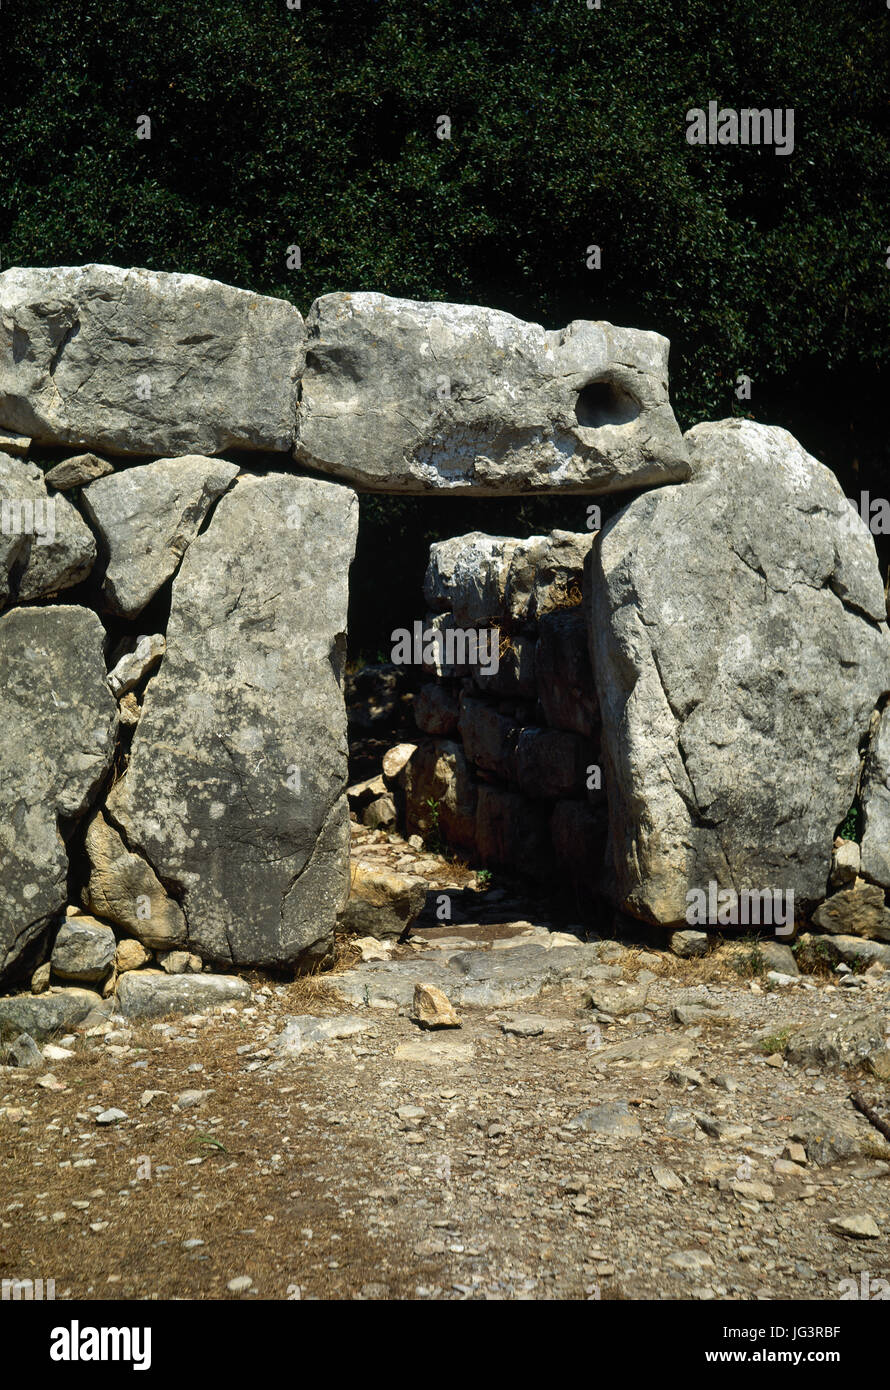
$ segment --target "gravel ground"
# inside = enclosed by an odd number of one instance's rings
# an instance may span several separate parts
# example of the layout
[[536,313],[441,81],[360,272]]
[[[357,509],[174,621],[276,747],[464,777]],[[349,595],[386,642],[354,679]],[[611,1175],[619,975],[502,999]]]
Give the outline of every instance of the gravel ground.
[[[606,942],[597,947],[546,946],[543,929],[523,922],[427,929],[391,953],[403,989],[431,963],[498,984],[512,960],[578,961],[534,996],[496,1007],[457,1002],[461,1028],[423,1032],[397,1003],[362,1008],[337,996],[338,980],[376,969],[347,953],[337,974],[284,984],[255,978],[252,1005],[57,1040],[72,1054],[29,1068],[0,1070],[0,1277],[55,1279],[56,1298],[219,1299],[840,1299],[847,1279],[890,1280],[890,1143],[850,1105],[853,1088],[890,1120],[887,1085],[861,1064],[831,1062],[827,1046],[793,1062],[782,1054],[807,1023],[841,1040],[888,1018],[890,974],[875,967],[846,987],[828,973],[772,988],[752,947],[726,947],[694,961]],[[358,1020],[351,1035],[281,1055],[275,1042],[290,1017]]]

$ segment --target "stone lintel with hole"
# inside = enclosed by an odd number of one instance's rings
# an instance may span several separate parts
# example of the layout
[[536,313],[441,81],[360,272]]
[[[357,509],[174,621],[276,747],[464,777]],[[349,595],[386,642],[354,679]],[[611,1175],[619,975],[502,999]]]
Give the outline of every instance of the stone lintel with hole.
[[348,481],[361,490],[392,493],[471,492],[482,496],[557,492],[597,494],[684,480],[689,476],[688,454],[670,404],[668,392],[668,341],[658,334],[580,320],[554,331],[485,307],[398,299],[375,293],[335,293],[319,298],[307,318],[307,355],[297,409],[295,456],[305,466]]

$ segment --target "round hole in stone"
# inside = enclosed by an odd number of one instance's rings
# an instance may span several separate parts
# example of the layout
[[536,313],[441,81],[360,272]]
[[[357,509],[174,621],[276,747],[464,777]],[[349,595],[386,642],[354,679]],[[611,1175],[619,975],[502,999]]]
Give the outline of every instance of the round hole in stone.
[[578,424],[585,428],[597,428],[607,424],[619,425],[631,422],[641,414],[642,405],[626,388],[611,381],[597,381],[584,386],[579,393],[575,407]]

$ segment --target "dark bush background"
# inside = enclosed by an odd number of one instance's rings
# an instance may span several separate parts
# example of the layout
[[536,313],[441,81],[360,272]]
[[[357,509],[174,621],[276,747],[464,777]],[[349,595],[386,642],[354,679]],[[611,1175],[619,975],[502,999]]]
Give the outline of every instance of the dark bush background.
[[[672,338],[672,392],[681,425],[738,412],[785,426],[838,473],[848,493],[888,490],[887,402],[890,257],[890,12],[883,0],[837,0],[797,7],[785,0],[603,0],[599,11],[578,0],[510,4],[503,0],[307,0],[298,11],[270,0],[2,0],[3,101],[0,107],[0,254],[3,266],[104,261],[203,274],[295,301],[304,312],[319,293],[374,288],[394,295],[485,303],[555,327],[581,316],[656,329]],[[354,639],[372,653],[398,618],[420,608],[415,595],[429,539],[474,527],[518,533],[556,524],[583,529],[584,499],[501,503],[366,498],[353,593]],[[794,106],[796,151],[783,158],[768,148],[690,147],[685,140],[685,112],[712,99],[729,107]],[[750,403],[734,397],[739,371],[754,379]],[[586,269],[586,247],[602,246],[602,270]],[[152,117],[152,140],[135,139],[139,115]],[[436,139],[436,117],[452,120],[451,141]],[[301,246],[302,269],[285,267],[289,245]]]

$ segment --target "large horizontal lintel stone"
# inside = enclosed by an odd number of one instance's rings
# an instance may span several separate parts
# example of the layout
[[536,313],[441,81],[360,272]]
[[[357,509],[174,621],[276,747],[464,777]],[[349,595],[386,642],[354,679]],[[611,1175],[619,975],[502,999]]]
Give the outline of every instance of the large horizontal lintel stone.
[[30,436],[39,445],[69,445],[116,454],[175,456],[188,453],[214,454],[234,448],[287,452],[292,446],[297,385],[303,368],[305,344],[303,319],[293,304],[192,275],[94,264],[47,268],[12,268],[0,274],[0,427]]
[[376,293],[333,293],[316,300],[307,317],[307,357],[298,410],[295,455],[300,462],[368,491],[418,493],[445,491],[497,495],[543,492],[598,493],[681,480],[689,476],[687,453],[668,398],[668,341],[658,334],[580,320],[552,332],[501,311],[477,306],[399,299]]

